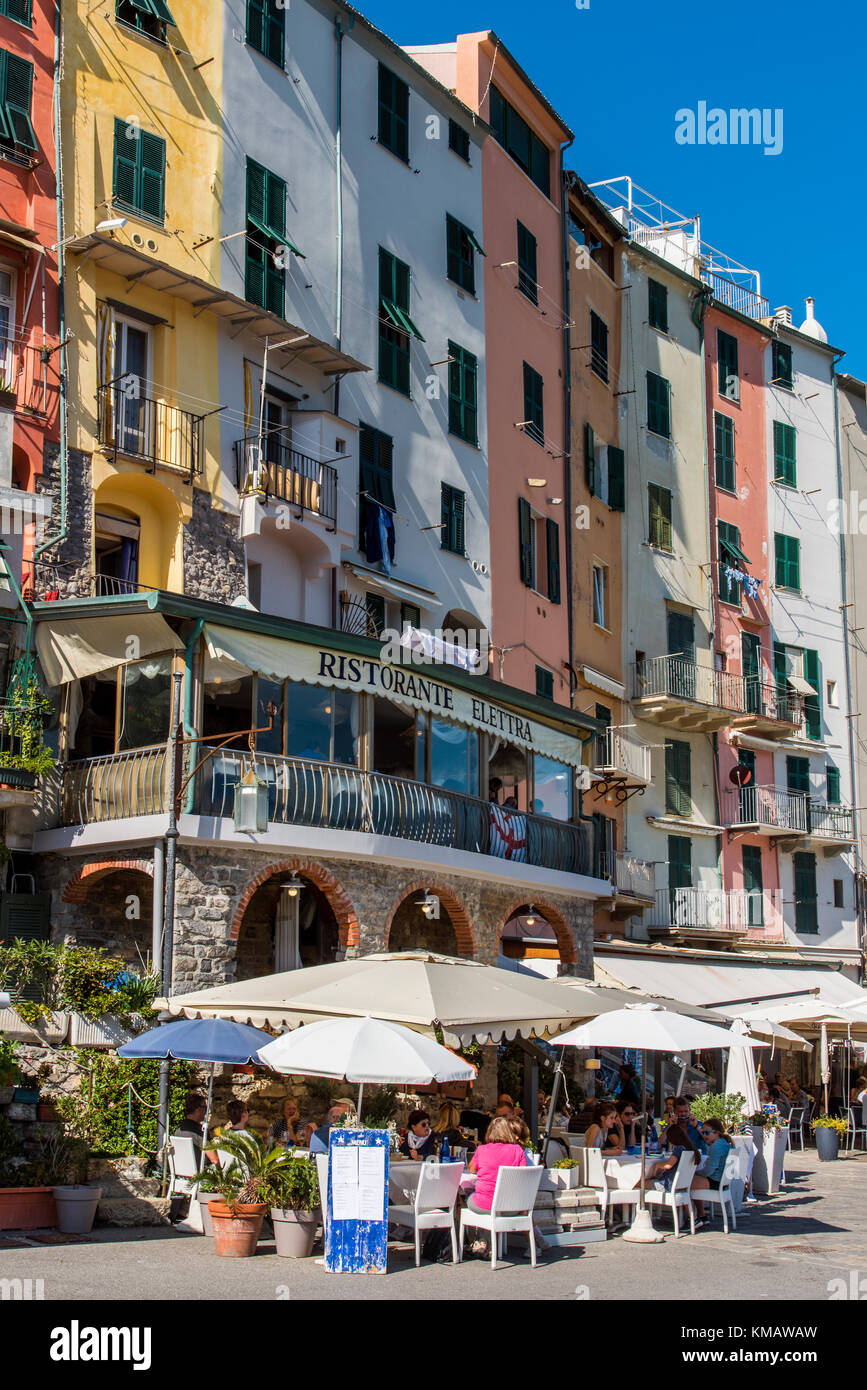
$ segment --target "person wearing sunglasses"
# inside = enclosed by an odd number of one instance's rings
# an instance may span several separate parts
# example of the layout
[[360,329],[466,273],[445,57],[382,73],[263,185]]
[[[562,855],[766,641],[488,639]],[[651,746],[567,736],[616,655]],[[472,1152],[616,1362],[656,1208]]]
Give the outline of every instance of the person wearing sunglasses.
[[419,1109],[411,1112],[409,1116],[406,1134],[399,1146],[400,1151],[409,1159],[417,1161],[423,1161],[434,1153],[435,1142],[431,1127],[430,1115],[425,1111]]
[[[721,1122],[715,1118],[710,1118],[702,1123],[701,1130],[703,1140],[707,1147],[707,1157],[702,1167],[702,1171],[695,1177],[691,1186],[693,1193],[698,1194],[703,1190],[719,1190],[724,1174],[729,1153],[733,1146],[732,1141],[726,1133]],[[704,1222],[704,1208],[697,1194],[696,1199],[696,1212],[700,1222]]]
[[[622,1101],[617,1106],[622,1147],[627,1148],[641,1146],[641,1128],[640,1107],[628,1101]],[[658,1137],[652,1116],[648,1113],[647,1132],[647,1143],[654,1143]]]

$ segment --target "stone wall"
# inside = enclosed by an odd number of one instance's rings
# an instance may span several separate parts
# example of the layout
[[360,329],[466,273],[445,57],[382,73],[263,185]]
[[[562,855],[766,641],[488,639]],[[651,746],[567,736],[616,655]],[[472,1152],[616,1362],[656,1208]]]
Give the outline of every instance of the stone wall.
[[196,488],[193,492],[193,515],[183,534],[185,596],[230,604],[237,598],[246,596],[246,579],[244,545],[239,535],[238,515],[216,509],[209,493]]
[[[67,536],[57,548],[46,552],[36,572],[36,592],[40,595],[49,590],[58,590],[61,598],[89,596],[91,592],[93,561],[93,521],[91,456],[79,450],[69,448],[67,474]],[[37,492],[52,497],[52,514],[47,520],[43,541],[59,534],[60,526],[60,487],[59,444],[47,442],[44,451],[43,473],[36,481]]]

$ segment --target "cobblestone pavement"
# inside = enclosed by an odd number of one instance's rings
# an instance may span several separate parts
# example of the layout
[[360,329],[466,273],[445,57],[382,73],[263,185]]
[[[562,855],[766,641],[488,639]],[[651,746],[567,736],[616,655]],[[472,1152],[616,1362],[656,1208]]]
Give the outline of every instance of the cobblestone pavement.
[[760,1301],[775,1299],[824,1301],[864,1280],[863,1295],[867,1289],[867,1153],[844,1155],[835,1163],[819,1163],[813,1149],[788,1155],[789,1171],[784,1192],[743,1209],[736,1232],[724,1235],[718,1217],[712,1227],[656,1246],[631,1246],[617,1237],[576,1250],[550,1250],[543,1255],[536,1271],[514,1253],[493,1273],[489,1264],[473,1258],[460,1266],[423,1264],[417,1271],[410,1245],[391,1245],[386,1277],[334,1277],[313,1259],[301,1262],[278,1258],[271,1243],[263,1240],[256,1257],[244,1260],[217,1259],[210,1240],[161,1229],[129,1231],[98,1229],[86,1243],[15,1246],[15,1233],[0,1242],[0,1278],[42,1279],[45,1300],[331,1299],[453,1299],[506,1298],[562,1300],[650,1299]]

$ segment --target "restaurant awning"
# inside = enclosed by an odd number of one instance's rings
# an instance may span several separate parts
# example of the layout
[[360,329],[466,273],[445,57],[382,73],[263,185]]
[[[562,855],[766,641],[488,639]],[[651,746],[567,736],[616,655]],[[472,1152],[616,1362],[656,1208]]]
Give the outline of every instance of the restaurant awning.
[[652,950],[634,956],[616,953],[603,953],[596,963],[600,984],[614,982],[669,996],[716,1010],[737,1013],[755,1003],[764,1013],[776,1006],[819,994],[832,1005],[850,1005],[867,1000],[867,992],[833,968],[803,967],[790,962],[778,965],[760,961],[714,962],[656,956]]
[[152,655],[180,650],[183,644],[163,617],[157,613],[137,614],[132,621],[128,615],[70,619],[61,622],[41,621],[36,630],[36,647],[47,683],[52,686],[83,678]]

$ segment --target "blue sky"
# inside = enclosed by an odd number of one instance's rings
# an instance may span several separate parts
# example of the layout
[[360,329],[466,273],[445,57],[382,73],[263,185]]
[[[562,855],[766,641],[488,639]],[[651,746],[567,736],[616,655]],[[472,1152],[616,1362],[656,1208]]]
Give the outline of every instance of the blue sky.
[[[847,351],[839,370],[867,376],[867,332],[861,262],[856,249],[867,220],[863,146],[867,52],[867,19],[862,0],[832,0],[810,5],[801,0],[736,0],[705,7],[676,3],[650,5],[644,0],[590,0],[590,9],[578,10],[574,0],[538,0],[531,6],[512,0],[442,0],[430,4],[359,0],[361,10],[399,44],[452,40],[458,32],[494,29],[577,135],[567,160],[588,183],[623,173],[685,215],[701,214],[703,239],[761,273],[761,288],[773,306],[790,304],[796,327],[804,320],[804,297],[814,295],[817,315],[833,344]],[[777,156],[765,155],[760,146],[680,146],[674,139],[676,110],[697,108],[701,100],[709,107],[783,109],[783,149]]]

